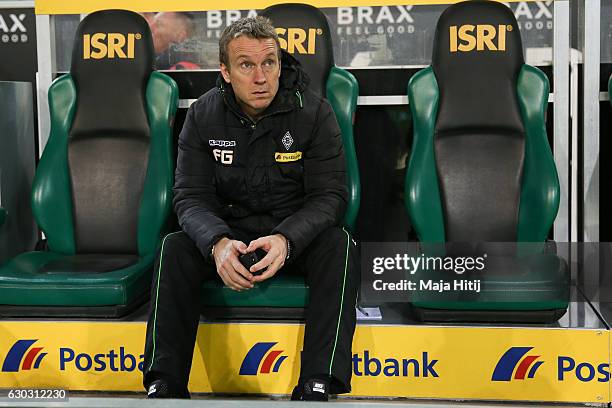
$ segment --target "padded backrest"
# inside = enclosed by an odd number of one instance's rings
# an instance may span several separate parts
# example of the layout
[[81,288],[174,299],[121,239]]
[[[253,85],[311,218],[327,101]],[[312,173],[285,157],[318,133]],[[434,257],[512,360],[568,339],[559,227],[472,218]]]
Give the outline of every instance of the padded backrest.
[[405,202],[413,227],[422,242],[467,241],[503,241],[540,242],[546,239],[558,211],[560,188],[556,168],[546,133],[545,118],[549,88],[548,79],[540,70],[523,63],[520,35],[514,16],[505,5],[495,2],[475,0],[450,6],[441,16],[437,27],[432,65],[414,75],[408,84],[408,98],[413,120],[413,145],[407,173]]
[[289,3],[270,6],[260,13],[271,20],[277,31],[282,48],[295,57],[300,63],[310,78],[310,87],[320,95],[326,96],[326,85],[330,70],[334,64],[333,51],[330,28],[325,15],[316,8],[307,4]]
[[433,49],[432,66],[439,88],[438,114],[435,126],[435,156],[442,203],[444,211],[446,236],[449,241],[516,241],[524,151],[524,131],[517,94],[517,79],[524,62],[519,28],[512,11],[504,5],[493,1],[468,1],[448,7],[438,20]]
[[[90,14],[81,22],[77,30],[70,73],[56,80],[50,89],[51,134],[36,175],[33,200],[37,220],[47,235],[51,249],[66,253],[148,254],[154,251],[158,235],[169,210],[172,176],[171,120],[176,109],[177,90],[174,82],[162,74],[152,72],[154,50],[149,26],[139,14],[123,10],[105,10]],[[58,222],[48,214],[47,205],[54,205]]]
[[319,9],[307,4],[290,3],[272,6],[262,11],[261,15],[270,18],[279,35],[281,46],[298,60],[309,77],[309,87],[318,94],[328,99],[333,109],[342,134],[347,170],[347,180],[349,197],[344,219],[344,224],[353,232],[360,205],[360,179],[353,135],[353,125],[358,93],[358,85],[354,76],[347,71],[336,67],[334,62],[330,28],[325,16]]
[[137,253],[137,228],[138,212],[147,165],[150,134],[146,111],[145,96],[146,85],[153,68],[153,45],[148,23],[136,13],[114,10],[91,13],[78,27],[72,56],[71,73],[77,89],[77,103],[68,146],[68,156],[74,206],[75,240],[77,253],[100,252]]

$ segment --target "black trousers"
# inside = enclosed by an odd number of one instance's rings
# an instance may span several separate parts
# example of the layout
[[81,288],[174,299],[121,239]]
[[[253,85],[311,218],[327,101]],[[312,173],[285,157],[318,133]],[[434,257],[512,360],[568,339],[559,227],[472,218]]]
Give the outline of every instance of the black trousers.
[[[360,281],[359,268],[359,259],[356,247],[348,232],[338,227],[332,227],[317,236],[298,258],[279,270],[276,274],[291,273],[303,274],[310,289],[303,348],[301,355],[300,382],[313,377],[330,376],[331,382],[330,393],[342,393],[350,391],[352,343],[356,320],[355,304]],[[183,231],[167,235],[164,239],[155,266],[152,290],[150,315],[147,326],[144,363],[144,383],[146,389],[154,379],[163,378],[186,391],[200,315],[203,282],[212,279],[220,279],[213,264],[206,261],[191,239]],[[235,236],[247,244],[257,238],[235,232]]]

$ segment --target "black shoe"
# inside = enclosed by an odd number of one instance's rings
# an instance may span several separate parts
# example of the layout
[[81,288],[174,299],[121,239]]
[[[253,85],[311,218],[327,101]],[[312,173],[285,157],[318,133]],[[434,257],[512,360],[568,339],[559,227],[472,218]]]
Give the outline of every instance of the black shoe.
[[302,386],[300,385],[296,385],[293,390],[292,392],[291,399],[293,401],[298,401],[302,400]]
[[149,386],[147,390],[147,398],[164,398],[185,399],[189,399],[190,397],[189,393],[185,390],[186,391],[179,391],[175,389],[171,386],[165,381],[160,379],[152,382]]
[[328,401],[329,397],[329,380],[314,379],[310,379],[302,384],[298,384],[294,389],[292,393],[291,400],[310,401]]

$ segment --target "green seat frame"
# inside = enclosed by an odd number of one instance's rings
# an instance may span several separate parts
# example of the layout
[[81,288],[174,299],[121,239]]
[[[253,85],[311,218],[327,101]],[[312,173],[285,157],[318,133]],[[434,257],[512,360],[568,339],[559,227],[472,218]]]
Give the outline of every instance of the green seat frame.
[[70,74],[63,75],[52,84],[48,92],[51,121],[51,133],[34,177],[31,205],[36,221],[46,236],[49,250],[22,253],[0,267],[0,315],[38,315],[119,316],[136,307],[146,299],[150,285],[154,258],[171,206],[174,165],[171,124],[178,105],[178,87],[172,79],[157,71],[150,75],[146,90],[147,113],[150,130],[149,156],[138,218],[138,262],[123,269],[100,273],[68,272],[40,273],[41,267],[48,262],[76,255],[72,209],[71,188],[68,166],[68,139],[77,101],[76,85]]
[[[546,133],[545,116],[549,92],[548,78],[537,68],[524,64],[518,77],[516,90],[525,133],[525,150],[518,220],[517,241],[525,243],[540,243],[546,240],[559,208],[560,187],[555,164]],[[491,311],[489,318],[494,321],[503,319],[504,312],[515,321],[525,320],[525,314],[517,312],[543,312],[535,320],[557,320],[567,307],[569,298],[569,272],[555,260],[548,259],[549,267],[543,268],[533,275],[520,275],[492,277],[486,279],[487,290],[475,300],[456,300],[443,296],[435,300],[430,295],[413,297],[412,304],[422,316],[428,314],[440,317],[435,311],[457,312],[454,317],[451,312],[449,320],[469,320],[479,314],[482,321],[482,312]],[[423,243],[445,243],[445,224],[440,194],[434,149],[434,131],[438,112],[439,90],[432,66],[420,71],[411,78],[408,87],[408,97],[414,125],[413,145],[405,182],[406,209],[419,240]],[[435,275],[426,278],[435,280]]]

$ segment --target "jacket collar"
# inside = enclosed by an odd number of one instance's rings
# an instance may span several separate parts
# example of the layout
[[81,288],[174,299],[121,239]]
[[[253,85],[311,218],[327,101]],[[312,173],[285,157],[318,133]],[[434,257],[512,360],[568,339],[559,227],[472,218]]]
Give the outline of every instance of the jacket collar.
[[[286,51],[282,50],[281,55],[281,75],[279,79],[279,88],[275,97],[271,103],[257,120],[258,121],[267,116],[269,116],[303,107],[303,93],[306,89],[309,82],[309,78],[302,68],[299,62]],[[216,84],[224,99],[225,104],[237,115],[242,119],[246,119],[252,121],[241,109],[236,100],[234,92],[230,84],[225,81],[220,73],[219,75]]]

